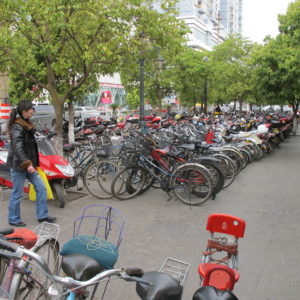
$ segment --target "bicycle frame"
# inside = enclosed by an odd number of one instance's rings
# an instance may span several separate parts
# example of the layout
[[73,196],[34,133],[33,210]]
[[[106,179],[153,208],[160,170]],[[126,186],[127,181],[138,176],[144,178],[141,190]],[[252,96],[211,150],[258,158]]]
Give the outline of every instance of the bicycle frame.
[[[162,174],[170,178],[174,176],[174,174],[175,173],[171,172],[166,163],[158,153],[156,153],[156,158],[157,156],[159,159],[159,161],[164,167],[165,165],[167,170],[165,170],[155,164],[145,156],[142,154],[140,154],[140,158],[139,161],[142,165],[154,178],[160,182],[162,189],[167,189],[169,192],[170,188],[168,185],[168,182],[164,181],[161,177],[156,174],[155,173],[150,167],[149,169],[149,164],[160,172],[160,174]],[[185,183],[186,179],[179,179],[178,180]],[[199,178],[197,182],[198,183],[203,183],[203,181],[199,181]],[[151,152],[151,157],[153,157],[152,154]],[[156,152],[152,151],[153,152],[155,153]],[[148,162],[148,166],[147,164]]]

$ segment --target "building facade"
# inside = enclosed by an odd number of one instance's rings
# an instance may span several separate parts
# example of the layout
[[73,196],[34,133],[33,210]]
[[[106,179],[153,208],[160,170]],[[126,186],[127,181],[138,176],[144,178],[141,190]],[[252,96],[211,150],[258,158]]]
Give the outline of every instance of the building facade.
[[185,21],[185,22],[191,31],[188,38],[188,46],[192,48],[210,50],[216,45],[222,42],[229,34],[237,34],[242,32],[242,10],[243,0],[182,0],[178,2],[177,7],[179,14],[178,18]]

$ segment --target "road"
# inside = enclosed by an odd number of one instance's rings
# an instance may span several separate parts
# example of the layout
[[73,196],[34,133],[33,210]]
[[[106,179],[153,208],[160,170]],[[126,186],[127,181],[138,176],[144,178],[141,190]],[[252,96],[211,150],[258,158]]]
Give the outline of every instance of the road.
[[[158,270],[165,259],[171,257],[190,263],[191,267],[185,286],[182,299],[192,299],[192,295],[199,285],[197,266],[200,261],[202,252],[205,248],[208,235],[205,229],[207,216],[212,213],[223,213],[235,215],[244,219],[247,223],[245,237],[239,242],[239,264],[240,280],[236,285],[234,291],[238,298],[243,300],[300,300],[300,260],[298,256],[300,245],[300,180],[299,176],[300,160],[300,135],[288,139],[271,155],[258,162],[253,162],[242,171],[231,186],[220,193],[214,201],[210,200],[199,207],[189,207],[176,200],[167,201],[168,197],[165,193],[157,189],[150,190],[146,194],[134,199],[126,201],[120,201],[115,199],[105,200],[98,200],[86,194],[79,194],[76,200],[69,202],[63,210],[49,205],[50,214],[58,217],[58,222],[61,226],[60,242],[62,244],[72,236],[73,222],[74,218],[79,216],[84,206],[98,203],[112,206],[122,212],[126,219],[125,234],[120,249],[119,259],[116,266],[138,266],[146,270]],[[118,280],[110,283],[105,299],[138,299],[134,284]],[[29,228],[35,228],[37,223],[34,217],[35,204],[25,199],[22,203],[22,218]],[[1,203],[0,224],[2,228],[7,227],[7,206],[10,190],[5,190],[4,199]]]

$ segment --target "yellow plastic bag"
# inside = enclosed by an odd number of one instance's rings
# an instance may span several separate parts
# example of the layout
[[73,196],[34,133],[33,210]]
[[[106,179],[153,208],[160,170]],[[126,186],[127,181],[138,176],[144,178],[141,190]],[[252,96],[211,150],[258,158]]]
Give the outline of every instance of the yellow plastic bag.
[[[45,172],[39,167],[37,167],[37,170],[39,174],[45,185],[47,192],[47,199],[53,199],[53,195],[52,190],[51,188]],[[36,192],[34,188],[33,184],[30,184],[29,191],[29,200],[34,201],[36,200]]]

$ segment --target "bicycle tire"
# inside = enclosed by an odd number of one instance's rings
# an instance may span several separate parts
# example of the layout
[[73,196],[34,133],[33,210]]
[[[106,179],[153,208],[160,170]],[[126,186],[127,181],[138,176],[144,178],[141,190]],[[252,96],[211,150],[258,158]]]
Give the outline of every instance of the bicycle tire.
[[[128,200],[133,198],[139,194],[142,190],[146,181],[147,175],[145,169],[139,166],[130,166],[118,172],[115,177],[112,183],[111,189],[112,195],[116,198],[120,200]],[[132,193],[132,188],[134,190]]]
[[225,177],[222,171],[218,166],[216,163],[208,161],[200,161],[198,163],[196,158],[195,162],[200,164],[207,168],[210,172],[213,185],[213,195],[216,196],[223,188],[225,180]]
[[[90,194],[99,199],[109,199],[113,196],[111,192],[111,186],[113,179],[118,172],[119,166],[115,163],[111,161],[107,160],[103,160],[98,162],[95,162],[87,166],[84,172],[83,177],[83,184],[84,186]],[[90,172],[95,172],[94,176],[90,176]]]
[[64,153],[63,155],[64,157],[74,169],[76,169],[78,162],[77,163],[77,158],[74,156],[68,153]]
[[170,185],[177,199],[181,201],[185,204],[196,206],[201,205],[209,199],[213,192],[213,184],[211,179],[211,175],[208,169],[201,165],[196,163],[185,163],[174,170],[171,180]]
[[244,169],[247,165],[247,164],[251,162],[251,156],[249,152],[245,149],[244,148],[239,150],[243,157],[242,161],[242,165],[241,168]]
[[222,153],[217,153],[219,154],[215,154],[212,156],[218,159],[218,165],[222,171],[224,175],[224,182],[223,189],[227,188],[228,187],[232,184],[234,180],[236,175],[235,170],[235,165],[232,159],[226,155]]
[[[32,270],[27,274],[22,274],[16,290],[16,300],[50,300],[53,296],[48,294],[48,290],[49,286],[54,283],[34,264],[29,261],[28,267]],[[59,243],[54,239],[48,239],[34,251],[43,258],[47,264],[52,274],[57,274],[59,266],[58,264],[59,260],[58,258],[59,252]]]
[[228,156],[232,159],[235,165],[235,169],[236,175],[241,171],[242,167],[242,158],[240,152],[233,148],[229,148],[229,147],[227,148],[222,150],[223,153]]

